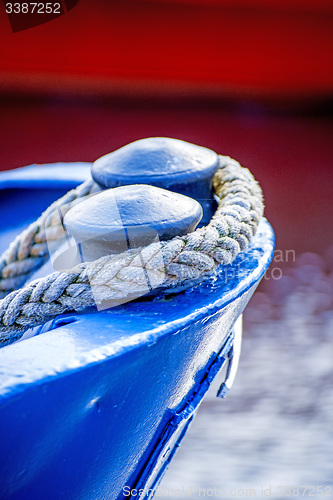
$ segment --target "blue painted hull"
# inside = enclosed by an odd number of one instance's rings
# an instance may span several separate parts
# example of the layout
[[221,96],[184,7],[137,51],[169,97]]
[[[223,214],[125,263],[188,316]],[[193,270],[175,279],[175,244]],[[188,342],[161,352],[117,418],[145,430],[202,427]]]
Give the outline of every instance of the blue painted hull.
[[[272,259],[274,244],[273,230],[264,219],[248,251],[238,256],[232,266],[221,268],[217,276],[180,294],[128,303],[120,307],[97,313],[62,315],[44,328],[44,333],[0,349],[0,498],[5,499],[122,499],[133,488],[147,490],[140,498],[151,498],[160,478],[212,380],[227,358],[234,341],[234,326]],[[87,166],[72,165],[64,180],[60,170],[55,172],[62,180],[54,183],[40,167],[38,183],[26,183],[32,174],[23,170],[0,177],[1,198],[0,207],[1,220],[0,251],[4,249],[15,233],[32,220],[55,198],[87,176]],[[48,266],[38,274],[48,271]]]

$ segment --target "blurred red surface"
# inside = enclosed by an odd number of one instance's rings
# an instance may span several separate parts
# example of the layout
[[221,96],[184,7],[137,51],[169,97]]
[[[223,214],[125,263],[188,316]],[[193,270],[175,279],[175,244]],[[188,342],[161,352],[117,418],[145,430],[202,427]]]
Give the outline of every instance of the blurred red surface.
[[[200,144],[236,158],[250,169],[263,185],[267,201],[266,213],[276,230],[279,248],[317,251],[319,244],[323,250],[332,244],[331,231],[333,190],[331,159],[333,123],[330,115],[323,113],[323,104],[333,96],[333,71],[331,62],[333,50],[333,5],[325,0],[186,0],[155,1],[125,0],[80,0],[77,6],[60,18],[29,30],[13,33],[3,10],[0,17],[0,88],[2,95],[0,121],[1,170],[37,163],[86,160],[91,161],[133,140],[151,136],[169,136]],[[275,111],[283,104],[285,110],[297,101],[298,108],[314,109],[315,103],[321,101],[321,115]],[[272,113],[262,103],[266,99],[276,103]]]
[[9,91],[62,92],[66,91],[87,93],[151,95],[158,94],[245,96],[284,98],[319,98],[333,94],[333,71],[331,61],[333,46],[333,6],[325,0],[289,1],[238,0],[234,2],[219,0],[180,0],[176,2],[122,0],[108,1],[81,0],[75,8],[60,18],[40,26],[13,34],[4,11],[0,19],[0,38],[2,49],[0,57],[0,89]]

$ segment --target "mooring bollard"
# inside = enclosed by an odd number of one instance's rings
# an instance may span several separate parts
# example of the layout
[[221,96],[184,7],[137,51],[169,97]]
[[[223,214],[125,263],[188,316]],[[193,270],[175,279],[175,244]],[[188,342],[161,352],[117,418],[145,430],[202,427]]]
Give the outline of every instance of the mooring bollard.
[[153,243],[169,240],[177,236],[181,236],[194,231],[202,217],[202,207],[194,199],[153,186],[140,184],[120,187],[101,192],[70,209],[64,219],[64,224],[69,233],[73,236],[80,250],[84,262],[88,262],[110,254],[120,254],[131,249],[143,248]]
[[219,165],[218,155],[210,149],[185,142],[177,139],[154,137],[136,141],[102,157],[95,161],[92,168],[92,175],[95,181],[103,188],[111,188],[124,185],[135,184],[150,184],[192,197],[200,203],[203,209],[203,215],[202,224],[207,224],[218,206],[212,195],[212,179]]
[[[227,376],[217,394],[223,398],[230,388],[235,375],[240,352],[242,312],[273,257],[274,233],[262,214],[261,191],[250,173],[233,160],[203,148],[171,139],[153,138],[131,144],[95,162],[92,171],[96,182],[89,179],[66,195],[60,191],[85,180],[89,168],[71,164],[65,180],[64,164],[52,166],[52,179],[47,168],[39,167],[38,183],[32,182],[36,170],[31,167],[0,175],[0,187],[5,203],[0,204],[0,215],[6,223],[1,230],[0,249],[4,251],[15,226],[19,232],[29,218],[31,224],[0,258],[0,288],[4,297],[0,302],[0,340],[4,346],[0,351],[0,416],[1,422],[0,499],[46,498],[50,500],[92,498],[97,500],[131,498],[151,499],[165,471],[212,381],[223,365],[228,362]],[[78,264],[67,271],[49,274],[46,268],[39,268],[48,258],[46,235],[61,246],[65,232],[63,222],[80,249]],[[41,324],[42,334],[16,342],[26,329]],[[202,206],[210,222],[199,228]],[[53,205],[39,218],[40,202]],[[215,197],[221,201],[213,217],[207,215],[216,202]],[[34,281],[17,290],[28,276]],[[18,195],[24,210],[15,209]]]

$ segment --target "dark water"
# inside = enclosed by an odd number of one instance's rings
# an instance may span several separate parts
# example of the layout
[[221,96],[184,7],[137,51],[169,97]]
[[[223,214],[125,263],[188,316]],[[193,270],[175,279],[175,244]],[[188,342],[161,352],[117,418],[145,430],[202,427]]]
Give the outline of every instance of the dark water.
[[214,396],[222,378],[221,374],[204,401],[195,420],[157,491],[156,498],[263,498],[263,490],[271,499],[333,497],[333,302],[333,247],[324,258],[314,253],[304,253],[282,269],[278,279],[266,279],[253,297],[244,314],[244,340],[239,370],[233,388],[226,400],[219,400]]

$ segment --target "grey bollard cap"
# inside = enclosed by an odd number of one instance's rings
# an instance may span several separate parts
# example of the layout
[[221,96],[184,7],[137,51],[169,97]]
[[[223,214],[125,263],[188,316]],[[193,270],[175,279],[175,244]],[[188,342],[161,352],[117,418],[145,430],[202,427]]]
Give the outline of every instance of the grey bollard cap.
[[78,204],[69,210],[64,219],[64,223],[67,230],[74,238],[80,249],[83,261],[92,261],[106,255],[122,253],[130,248],[142,247],[159,240],[166,240],[189,233],[195,229],[202,216],[202,209],[199,203],[191,198],[156,187],[147,185],[129,185],[101,192]]
[[200,202],[204,210],[204,218],[205,224],[209,221],[216,208],[216,204],[212,197],[212,178],[218,167],[218,156],[213,150],[176,139],[157,137],[138,140],[129,144],[96,160],[92,168],[92,175],[95,181],[103,188],[107,188],[140,183],[153,185],[189,196]]

